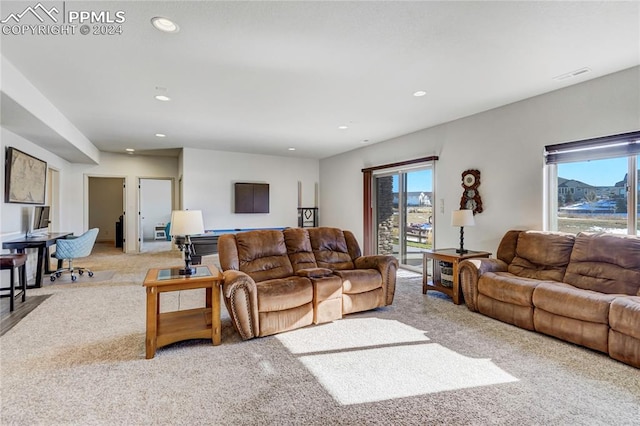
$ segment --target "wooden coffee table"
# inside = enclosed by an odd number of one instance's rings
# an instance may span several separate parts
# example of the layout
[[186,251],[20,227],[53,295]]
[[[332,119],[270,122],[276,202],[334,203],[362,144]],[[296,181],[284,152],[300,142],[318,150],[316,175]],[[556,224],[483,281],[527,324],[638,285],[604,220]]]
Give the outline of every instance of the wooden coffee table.
[[[197,266],[196,274],[191,276],[179,275],[179,268],[155,268],[148,271],[143,286],[146,287],[147,298],[146,317],[146,359],[153,358],[157,348],[179,341],[191,339],[211,339],[214,346],[221,343],[220,296],[220,286],[223,280],[223,274],[214,266]],[[206,288],[205,307],[193,309],[160,313],[160,293],[195,289]]]

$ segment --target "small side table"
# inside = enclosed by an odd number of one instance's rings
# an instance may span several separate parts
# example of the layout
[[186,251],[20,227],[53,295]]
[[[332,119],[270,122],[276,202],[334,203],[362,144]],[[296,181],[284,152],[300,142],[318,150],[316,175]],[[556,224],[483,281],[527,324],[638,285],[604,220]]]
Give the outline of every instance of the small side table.
[[[153,358],[157,348],[179,341],[191,339],[211,339],[213,345],[219,345],[221,341],[220,296],[220,285],[223,280],[223,276],[215,266],[197,266],[195,275],[187,276],[178,274],[179,268],[165,269],[159,268],[149,269],[142,286],[146,287],[147,298],[146,317],[146,359]],[[160,293],[195,289],[206,288],[205,307],[179,311],[160,313]]]
[[[428,250],[423,253],[423,294],[426,294],[428,290],[435,290],[446,294],[452,298],[453,302],[457,305],[461,303],[458,265],[461,261],[472,258],[487,258],[492,254],[488,252],[470,250],[463,254],[457,253],[455,248],[449,248],[445,249]],[[451,287],[442,286],[441,269],[438,261],[448,262],[452,264],[452,268],[453,282]],[[433,260],[433,278],[431,283],[428,278],[427,267],[428,258]]]

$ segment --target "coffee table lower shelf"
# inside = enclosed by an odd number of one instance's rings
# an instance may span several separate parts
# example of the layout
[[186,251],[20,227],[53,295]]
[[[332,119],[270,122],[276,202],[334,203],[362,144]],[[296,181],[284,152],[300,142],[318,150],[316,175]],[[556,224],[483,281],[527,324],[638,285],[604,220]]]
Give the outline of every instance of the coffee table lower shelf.
[[428,290],[435,291],[437,291],[445,294],[452,298],[453,298],[454,295],[452,287],[446,287],[437,282],[435,284],[433,281],[429,281],[425,283],[423,283],[423,294],[426,294]]
[[158,315],[157,338],[157,347],[165,346],[177,342],[190,339],[212,339],[212,308],[197,308],[188,310],[162,313]]

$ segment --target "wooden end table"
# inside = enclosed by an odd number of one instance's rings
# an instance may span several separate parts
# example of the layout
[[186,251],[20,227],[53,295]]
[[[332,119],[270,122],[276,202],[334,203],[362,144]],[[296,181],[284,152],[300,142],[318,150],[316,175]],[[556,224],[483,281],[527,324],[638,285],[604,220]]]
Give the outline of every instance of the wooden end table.
[[[146,359],[153,358],[157,348],[179,341],[191,339],[206,339],[211,338],[213,345],[219,345],[221,341],[220,296],[220,286],[223,280],[223,276],[215,266],[198,266],[194,275],[188,276],[178,274],[179,268],[155,268],[148,271],[143,284],[146,289],[147,298],[146,317]],[[205,307],[179,311],[160,313],[160,293],[195,289],[206,288]]]
[[[441,292],[450,296],[456,306],[462,302],[459,280],[458,266],[461,261],[473,258],[487,258],[492,254],[488,252],[468,250],[465,254],[456,253],[456,249],[451,248],[446,249],[428,250],[423,253],[423,294],[426,294],[428,290],[433,290]],[[451,287],[442,286],[441,269],[438,261],[448,262],[452,264],[452,271],[453,281]],[[427,271],[428,259],[432,259],[433,263],[433,278],[430,283]]]

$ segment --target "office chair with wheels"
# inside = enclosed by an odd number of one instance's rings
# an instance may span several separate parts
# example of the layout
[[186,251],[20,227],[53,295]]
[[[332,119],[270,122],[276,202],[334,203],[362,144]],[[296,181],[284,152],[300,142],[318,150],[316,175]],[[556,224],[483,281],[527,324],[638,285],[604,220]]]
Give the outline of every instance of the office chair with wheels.
[[[77,277],[74,273],[76,270],[81,276],[86,271],[91,278],[94,272],[86,268],[74,268],[73,263],[74,259],[86,257],[90,255],[100,229],[94,228],[77,237],[71,236],[64,239],[61,239],[56,242],[56,252],[51,255],[58,259],[58,269],[50,275],[50,281],[55,281],[62,273],[67,271],[71,273],[71,280],[76,281]],[[61,267],[61,262],[68,259],[68,268]]]

